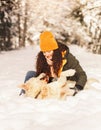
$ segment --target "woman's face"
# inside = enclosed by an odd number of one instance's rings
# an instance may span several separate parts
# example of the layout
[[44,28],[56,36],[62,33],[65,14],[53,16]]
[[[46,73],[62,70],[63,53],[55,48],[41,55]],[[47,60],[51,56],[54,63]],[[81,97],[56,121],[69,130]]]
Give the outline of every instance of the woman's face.
[[43,54],[45,57],[48,64],[51,65],[53,64],[52,58],[53,56],[53,50],[51,51],[47,51],[43,52]]

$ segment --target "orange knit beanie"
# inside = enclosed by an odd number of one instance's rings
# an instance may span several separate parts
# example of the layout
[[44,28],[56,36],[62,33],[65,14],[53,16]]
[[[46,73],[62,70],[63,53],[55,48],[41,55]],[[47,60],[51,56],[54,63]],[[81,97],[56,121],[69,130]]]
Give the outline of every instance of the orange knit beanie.
[[45,31],[41,33],[40,38],[40,47],[41,51],[49,51],[54,50],[58,48],[58,45],[52,33],[48,31]]

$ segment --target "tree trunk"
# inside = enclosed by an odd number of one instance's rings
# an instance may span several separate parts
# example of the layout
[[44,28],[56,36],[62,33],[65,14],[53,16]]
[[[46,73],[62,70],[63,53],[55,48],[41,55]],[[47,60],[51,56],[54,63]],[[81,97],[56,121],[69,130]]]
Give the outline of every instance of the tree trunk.
[[24,24],[23,32],[22,43],[23,41],[22,45],[25,46],[26,39],[27,27],[27,18],[28,20],[27,15],[27,2],[26,0],[25,7],[25,11]]

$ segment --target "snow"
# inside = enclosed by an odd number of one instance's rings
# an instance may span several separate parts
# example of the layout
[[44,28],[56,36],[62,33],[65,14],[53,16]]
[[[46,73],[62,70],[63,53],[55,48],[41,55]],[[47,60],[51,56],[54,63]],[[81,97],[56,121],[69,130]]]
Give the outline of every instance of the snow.
[[69,47],[71,51],[77,58],[80,62],[87,74],[88,78],[92,77],[98,79],[99,83],[97,82],[92,84],[92,89],[84,90],[77,94],[76,96],[72,97],[73,96],[67,97],[66,101],[55,100],[51,99],[47,100],[38,100],[27,97],[21,96],[19,96],[20,88],[19,89],[19,84],[23,83],[25,75],[28,70],[34,70],[35,68],[35,61],[37,53],[39,49],[38,46],[32,46],[13,51],[5,52],[1,52],[0,55],[1,62],[0,63],[0,130],[55,130],[90,130],[88,129],[95,130],[100,130],[101,128],[101,73],[101,55],[93,54],[89,52],[87,52],[85,48],[81,48],[75,45],[71,45],[73,46],[69,46]]

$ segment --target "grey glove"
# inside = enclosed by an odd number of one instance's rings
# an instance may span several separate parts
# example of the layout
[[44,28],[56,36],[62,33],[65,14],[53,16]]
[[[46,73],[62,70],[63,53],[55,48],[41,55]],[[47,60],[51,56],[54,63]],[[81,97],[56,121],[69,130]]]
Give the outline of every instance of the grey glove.
[[79,91],[83,89],[83,87],[79,85],[75,85],[75,87],[73,88],[69,88],[74,90],[74,92],[73,96],[75,96]]

